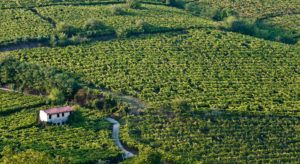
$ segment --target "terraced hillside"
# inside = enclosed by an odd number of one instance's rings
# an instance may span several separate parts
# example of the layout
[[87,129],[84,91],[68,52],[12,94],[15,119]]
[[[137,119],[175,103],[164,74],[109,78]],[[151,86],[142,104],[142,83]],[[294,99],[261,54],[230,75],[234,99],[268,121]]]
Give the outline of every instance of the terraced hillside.
[[[0,62],[0,78],[14,75],[15,79],[4,80],[3,86],[25,87],[32,80],[21,81],[25,79],[36,78],[31,82],[38,82],[46,76],[52,85],[38,86],[34,84],[28,85],[29,89],[43,90],[44,94],[52,93],[52,89],[72,89],[65,97],[66,102],[53,101],[52,103],[76,103],[81,105],[69,125],[59,126],[41,126],[37,124],[37,111],[55,106],[47,105],[51,100],[43,97],[0,91],[0,162],[14,160],[13,156],[22,156],[32,149],[34,154],[43,153],[54,163],[91,163],[104,161],[130,163],[216,163],[300,163],[300,38],[299,20],[300,8],[300,1],[288,0],[200,0],[201,4],[208,4],[207,10],[218,11],[220,15],[233,10],[239,14],[226,16],[218,21],[210,17],[192,11],[202,7],[192,6],[184,9],[184,4],[173,1],[144,0],[140,7],[136,1],[94,0],[66,0],[62,1],[50,0],[26,0],[8,1],[0,0],[0,52],[0,58],[11,57],[12,65],[8,59],[4,69]],[[111,125],[104,119],[110,115],[117,118],[120,122],[122,144],[138,156],[123,161],[121,152],[111,138]],[[29,68],[38,68],[34,76],[27,76]],[[55,68],[49,77],[46,70],[51,67]],[[79,80],[73,83],[64,83],[66,79]],[[102,94],[93,95],[92,89]],[[14,69],[23,62],[27,64]],[[32,43],[36,44],[33,49]]]
[[195,107],[216,108],[234,110],[274,112],[299,110],[299,96],[300,92],[298,74],[300,60],[298,47],[260,40],[242,35],[214,30],[192,30],[185,34],[167,34],[120,40],[103,42],[79,46],[71,46],[64,48],[40,48],[13,52],[11,54],[21,60],[59,67],[80,74],[88,82],[126,94],[138,97],[154,106],[158,106],[162,103],[179,97],[191,101]]
[[[28,148],[41,153],[45,153],[50,156],[52,161],[57,161],[62,160],[66,162],[78,163],[95,162],[93,161],[103,160],[118,161],[121,153],[114,143],[111,138],[111,126],[105,119],[105,114],[99,112],[94,110],[81,109],[77,111],[77,121],[69,125],[59,126],[61,127],[51,126],[42,127],[37,124],[37,119],[38,111],[50,108],[50,106],[44,105],[38,105],[44,98],[33,96],[23,95],[15,93],[0,91],[0,109],[2,110],[7,109],[6,112],[10,110],[10,113],[0,113],[0,152],[5,148],[11,148],[18,153],[24,153]],[[2,160],[13,158],[9,156],[4,156]],[[33,104],[37,107],[29,107],[30,104]]]

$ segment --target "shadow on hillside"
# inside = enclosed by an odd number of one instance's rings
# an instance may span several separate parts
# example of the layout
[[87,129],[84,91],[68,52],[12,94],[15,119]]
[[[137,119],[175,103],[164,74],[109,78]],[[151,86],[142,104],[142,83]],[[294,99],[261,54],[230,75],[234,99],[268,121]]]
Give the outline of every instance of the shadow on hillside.
[[233,22],[228,30],[231,31],[255,37],[267,40],[279,42],[292,45],[297,43],[299,41],[300,37],[300,36],[299,32],[287,29],[286,29],[276,26],[260,21],[256,21],[244,19],[242,19]]
[[27,106],[17,107],[5,110],[6,111],[0,111],[0,116],[7,116],[21,111],[22,110],[30,108],[37,108],[45,105],[47,103],[38,103],[40,104],[36,104]]

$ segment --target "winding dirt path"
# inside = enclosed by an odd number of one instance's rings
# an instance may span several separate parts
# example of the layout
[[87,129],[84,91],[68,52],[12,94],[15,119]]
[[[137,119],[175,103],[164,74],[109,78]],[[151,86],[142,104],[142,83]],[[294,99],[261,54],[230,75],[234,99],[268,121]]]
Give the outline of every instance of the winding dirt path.
[[113,124],[113,129],[112,136],[114,140],[116,145],[121,149],[124,154],[123,158],[126,159],[130,158],[136,155],[133,154],[133,153],[125,149],[121,142],[119,138],[120,124],[118,121],[112,118],[107,118],[107,122],[108,121]]
[[[132,157],[136,155],[125,149],[121,142],[119,137],[120,129],[120,123],[116,120],[112,118],[107,118],[106,120],[113,124],[112,135],[113,140],[114,140],[116,145],[123,153],[124,154],[123,159],[127,159]],[[134,109],[142,109],[146,108],[146,106],[143,102],[138,99],[131,96],[117,94],[110,91],[104,91],[112,95],[117,99],[119,100],[127,103],[130,104],[131,108]],[[10,92],[23,93],[18,91],[6,88],[0,87],[0,90]]]

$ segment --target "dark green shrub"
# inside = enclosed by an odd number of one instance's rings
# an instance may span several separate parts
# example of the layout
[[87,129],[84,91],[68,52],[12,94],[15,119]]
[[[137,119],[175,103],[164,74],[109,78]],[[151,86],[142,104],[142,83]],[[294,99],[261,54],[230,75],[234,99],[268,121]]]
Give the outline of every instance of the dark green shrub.
[[240,19],[236,19],[238,20],[233,21],[230,28],[232,31],[244,34],[250,35],[254,35],[257,30],[256,28],[257,28],[254,23],[254,20]]
[[63,22],[59,22],[61,23],[58,23],[56,27],[56,31],[59,33],[63,33],[67,35],[67,36],[71,36],[76,34],[77,30],[74,26],[69,25]]
[[67,44],[71,44],[70,43],[68,36],[64,33],[59,33],[57,36],[57,40],[55,45],[64,46],[69,45]]
[[19,64],[15,59],[11,57],[6,57],[8,58],[1,58],[0,63],[0,83],[1,85],[6,84],[14,83],[15,77],[17,73],[16,67],[17,68]]
[[72,36],[69,40],[69,43],[74,44],[78,44],[87,42],[90,40],[86,37],[77,35],[76,36]]
[[166,2],[165,2],[167,6],[171,6],[183,9],[185,6],[185,2],[182,0],[166,0]]
[[197,4],[199,3],[193,2],[189,3],[185,5],[185,10],[186,10],[193,14],[194,15],[200,15],[201,13],[201,9],[199,5]]
[[233,19],[229,22],[226,18],[224,25],[224,29],[225,27],[229,30],[243,34],[249,35],[269,40],[281,42],[289,44],[294,44],[298,41],[296,37],[297,35],[295,32],[284,29],[263,23],[255,20],[242,18],[238,18],[240,19]]
[[82,125],[85,121],[85,119],[82,114],[80,110],[76,110],[76,109],[75,107],[75,112],[74,110],[70,116],[69,115],[68,123],[72,126],[78,126]]
[[208,4],[205,3],[191,2],[185,5],[185,9],[194,15],[210,18],[217,21],[221,21],[230,16],[237,16],[238,14],[232,10],[228,9],[220,9],[213,7]]
[[49,94],[48,98],[51,103],[54,104],[61,104],[65,101],[65,97],[63,93],[63,91],[62,93],[59,89],[55,88],[54,89],[53,88]]
[[49,42],[50,46],[55,47],[57,44],[57,39],[55,35],[51,35],[53,36],[50,36],[50,38]]
[[130,29],[122,28],[118,28],[116,31],[116,33],[117,37],[122,38],[130,36],[130,35],[132,32],[132,30]]
[[104,101],[98,100],[100,99],[96,99],[92,101],[92,107],[98,109],[103,109],[104,107]]

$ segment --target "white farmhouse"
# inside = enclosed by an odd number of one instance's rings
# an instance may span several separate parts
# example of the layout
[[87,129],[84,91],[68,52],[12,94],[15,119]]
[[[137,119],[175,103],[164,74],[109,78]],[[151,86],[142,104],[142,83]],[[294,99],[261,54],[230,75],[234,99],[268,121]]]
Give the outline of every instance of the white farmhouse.
[[41,110],[39,114],[39,119],[41,122],[45,122],[49,123],[58,124],[58,125],[63,124],[67,122],[70,115],[74,110],[73,108],[69,106],[64,106],[66,107],[61,107],[44,110]]

